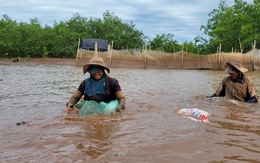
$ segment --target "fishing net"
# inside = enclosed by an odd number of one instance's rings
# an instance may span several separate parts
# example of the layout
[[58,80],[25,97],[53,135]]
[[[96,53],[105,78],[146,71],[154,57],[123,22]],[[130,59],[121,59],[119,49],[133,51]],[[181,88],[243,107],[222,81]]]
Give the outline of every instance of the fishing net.
[[80,109],[79,114],[81,116],[93,115],[106,114],[111,114],[115,112],[116,112],[116,108],[117,108],[119,104],[118,100],[114,100],[108,103],[102,102],[99,103],[93,100],[89,100],[91,101],[84,101],[77,104],[76,103],[76,107]]

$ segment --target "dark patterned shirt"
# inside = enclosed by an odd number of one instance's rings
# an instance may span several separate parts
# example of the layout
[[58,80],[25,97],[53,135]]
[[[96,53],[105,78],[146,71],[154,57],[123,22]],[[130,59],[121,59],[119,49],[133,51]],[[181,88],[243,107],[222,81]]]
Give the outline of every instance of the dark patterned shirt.
[[[110,77],[105,74],[102,76],[102,80],[103,82],[98,81],[100,80],[95,80],[92,76],[88,78],[87,78],[83,81],[81,83],[78,88],[78,92],[79,91],[84,94],[84,100],[96,100],[94,101],[100,102],[102,101],[107,103],[111,101],[116,99],[116,95],[115,97],[116,92],[121,91],[121,88],[117,79],[113,78]],[[105,92],[104,90],[105,87]],[[101,83],[103,84],[100,84]],[[93,88],[94,87],[96,88]]]

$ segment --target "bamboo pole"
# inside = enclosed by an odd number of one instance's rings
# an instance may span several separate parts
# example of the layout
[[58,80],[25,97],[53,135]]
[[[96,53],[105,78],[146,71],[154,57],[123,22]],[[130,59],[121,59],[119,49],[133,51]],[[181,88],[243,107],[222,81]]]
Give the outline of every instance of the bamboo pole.
[[221,45],[220,43],[219,48],[218,60],[218,64],[219,70],[221,69],[220,64],[220,59],[221,49]]
[[111,49],[110,51],[110,44],[109,42],[107,49],[108,47],[108,52],[107,50],[109,60],[108,67],[110,67],[111,54],[110,53]]
[[110,51],[111,49],[110,54],[110,66],[112,62],[112,58],[113,46],[113,40],[112,43],[111,47]]
[[98,57],[97,44],[97,42],[95,42],[95,57]]
[[253,54],[253,71],[255,71],[255,51],[256,45],[256,41],[254,39],[254,43]]
[[182,44],[182,62],[181,67],[182,69],[184,64],[183,61],[183,55],[184,51],[183,53],[184,44]]
[[146,61],[147,63],[146,58],[146,44],[143,49],[144,49],[144,53],[145,57],[144,62],[144,70],[146,67]]
[[107,54],[109,58],[110,56],[110,42],[107,47],[108,51],[107,49]]
[[76,67],[77,65],[78,59],[79,49],[80,41],[80,37],[79,39],[77,49],[76,59],[75,64]]
[[112,54],[113,46],[113,42],[112,40],[112,44],[111,46],[109,42],[108,49],[108,54],[109,60],[108,67],[110,67],[112,62]]
[[239,41],[241,53],[243,53],[243,51],[240,38],[239,37]]
[[200,62],[199,53],[199,49],[198,51],[198,68],[200,71]]

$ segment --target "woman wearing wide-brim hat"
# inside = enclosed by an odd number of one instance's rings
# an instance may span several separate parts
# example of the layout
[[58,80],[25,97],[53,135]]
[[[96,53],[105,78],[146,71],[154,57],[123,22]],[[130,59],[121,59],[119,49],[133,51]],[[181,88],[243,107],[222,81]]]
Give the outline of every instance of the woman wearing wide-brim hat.
[[225,63],[225,68],[226,66],[225,72],[229,73],[229,76],[225,77],[222,81],[214,94],[210,96],[208,96],[209,98],[216,97],[225,97],[228,99],[235,99],[241,101],[243,101],[249,103],[256,103],[258,100],[259,96],[257,95],[255,87],[253,81],[249,78],[244,75],[245,74],[243,73],[248,71],[248,69],[244,67],[243,66],[240,61],[236,60],[232,60],[230,61]]
[[90,59],[88,64],[84,65],[83,68],[83,72],[84,74],[88,72],[90,76],[81,82],[78,88],[74,94],[72,95],[70,99],[66,104],[67,107],[71,107],[78,103],[82,96],[84,96],[84,101],[93,101],[93,100],[99,103],[102,102],[108,103],[114,100],[118,100],[119,104],[116,109],[116,111],[120,111],[124,109],[125,107],[125,98],[120,85],[117,79],[108,76],[105,72],[105,69],[109,74],[110,70],[105,64],[103,58],[94,56]]

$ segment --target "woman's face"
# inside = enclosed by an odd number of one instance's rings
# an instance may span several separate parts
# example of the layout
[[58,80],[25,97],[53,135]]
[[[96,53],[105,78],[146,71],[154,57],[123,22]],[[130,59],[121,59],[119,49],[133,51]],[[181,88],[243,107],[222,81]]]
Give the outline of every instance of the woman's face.
[[91,73],[92,76],[97,80],[101,79],[102,75],[103,77],[104,72],[105,71],[101,69],[99,72],[95,73]]
[[234,72],[236,73],[229,73],[229,74],[232,79],[236,79],[238,76],[238,72]]

